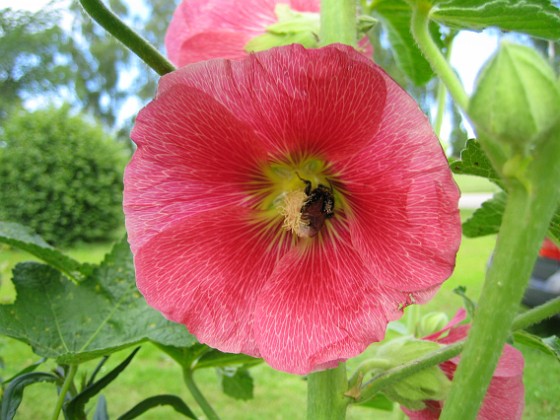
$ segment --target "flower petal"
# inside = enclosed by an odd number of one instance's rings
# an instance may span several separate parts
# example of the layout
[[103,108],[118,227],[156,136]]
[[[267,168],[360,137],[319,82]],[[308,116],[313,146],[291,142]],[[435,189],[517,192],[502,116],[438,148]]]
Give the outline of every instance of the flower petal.
[[406,299],[405,295],[383,288],[366,268],[343,234],[339,239],[327,238],[323,243],[303,252],[299,249],[292,249],[278,264],[270,279],[259,293],[255,315],[255,335],[263,358],[274,368],[296,374],[304,374],[314,370],[334,367],[340,361],[359,354],[372,342],[381,340],[384,336],[387,322],[396,319],[402,315],[398,304]]
[[451,175],[444,155],[427,119],[412,99],[397,84],[387,82],[387,99],[380,129],[371,143],[336,169],[344,180],[353,220],[352,242],[373,271],[386,277],[386,284],[392,284],[400,290],[412,292],[439,284],[449,277],[453,269],[461,235],[460,217],[458,209],[459,191]]
[[173,92],[160,95],[139,114],[131,137],[139,146],[125,172],[124,208],[129,238],[133,252],[154,235],[172,224],[192,214],[247,201],[246,185],[259,169],[258,165],[267,155],[262,143],[246,125],[239,121],[221,105],[202,92],[183,86],[176,86]]
[[251,55],[244,61],[213,60],[182,68],[164,78],[160,86],[160,92],[164,92],[179,84],[195,87],[209,94],[254,129],[277,153],[286,154],[306,153],[331,161],[342,160],[362,149],[377,132],[382,120],[386,97],[386,77],[382,69],[367,60],[351,47],[336,45],[314,50],[295,44]]
[[277,261],[285,252],[285,247],[269,247],[271,238],[261,234],[262,227],[250,224],[251,210],[243,208],[224,208],[190,216],[154,237],[139,249],[135,256],[137,284],[148,303],[173,321],[185,324],[190,332],[201,342],[226,352],[241,352],[259,357],[258,345],[253,338],[253,318],[255,303],[265,281],[271,274]]

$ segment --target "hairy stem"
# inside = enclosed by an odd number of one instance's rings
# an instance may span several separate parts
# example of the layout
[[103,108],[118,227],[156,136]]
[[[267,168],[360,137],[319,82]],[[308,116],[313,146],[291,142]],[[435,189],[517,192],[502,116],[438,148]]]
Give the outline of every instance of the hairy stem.
[[[424,369],[437,365],[459,355],[465,346],[466,340],[462,340],[442,348],[409,362],[388,370],[377,375],[363,385],[359,397],[356,402],[364,402],[372,398],[385,387],[414,374]],[[512,324],[512,331],[520,330],[537,323],[554,315],[560,312],[560,297],[546,303],[517,316]],[[363,377],[367,372],[367,361],[358,367]],[[357,373],[350,380],[351,385],[356,382]],[[379,367],[379,364],[374,361],[372,366],[375,368]]]
[[108,32],[124,44],[128,48],[132,51],[150,67],[160,75],[164,75],[176,69],[164,56],[160,54],[156,48],[129,27],[103,4],[101,0],[79,0],[82,6],[88,14]]
[[[509,194],[491,265],[487,275],[464,352],[455,374],[452,387],[441,416],[441,420],[453,420],[459,418],[466,420],[475,419],[491,379],[529,280],[542,241],[548,229],[549,223],[558,204],[560,193],[558,182],[560,176],[560,122],[539,140],[531,158],[531,163],[527,168],[522,164],[515,170],[511,171],[515,178],[506,178]],[[520,160],[513,157],[508,163],[514,164]]]
[[347,382],[346,367],[345,363],[341,363],[337,368],[311,373],[308,377],[308,395],[307,420],[340,420],[345,419],[347,407],[350,401],[350,399],[344,395],[347,390],[348,383]]

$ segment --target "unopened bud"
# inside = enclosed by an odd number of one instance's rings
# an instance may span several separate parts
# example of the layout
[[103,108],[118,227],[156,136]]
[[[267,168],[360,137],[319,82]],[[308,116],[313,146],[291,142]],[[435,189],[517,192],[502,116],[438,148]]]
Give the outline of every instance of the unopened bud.
[[468,113],[476,128],[484,133],[485,141],[498,142],[502,148],[506,146],[505,155],[510,156],[517,154],[526,155],[540,134],[548,130],[560,117],[560,89],[559,84],[551,67],[537,52],[525,46],[503,43],[481,72],[477,80],[477,86],[469,104]]
[[441,312],[432,312],[423,316],[420,321],[417,328],[417,337],[424,337],[432,334],[443,329],[447,325],[449,321],[448,317],[445,313]]

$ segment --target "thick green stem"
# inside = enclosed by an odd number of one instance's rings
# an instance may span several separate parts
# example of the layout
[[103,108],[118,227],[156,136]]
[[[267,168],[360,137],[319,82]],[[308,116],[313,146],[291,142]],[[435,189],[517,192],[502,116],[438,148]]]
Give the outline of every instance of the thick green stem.
[[[560,176],[560,122],[553,129],[544,135],[533,152],[531,163],[527,168],[511,172],[517,174],[517,179],[507,179],[509,194],[491,266],[488,272],[462,358],[454,377],[452,388],[444,406],[441,419],[454,420],[458,418],[466,420],[475,419],[508,335],[532,271],[540,245],[548,229],[550,219],[557,207],[560,190],[558,183]],[[516,162],[514,157],[510,162]]]
[[350,401],[350,399],[344,395],[348,388],[346,369],[345,363],[341,363],[337,368],[331,369],[310,374],[307,379],[308,385],[308,397],[307,416],[308,420],[334,420],[345,419],[347,407]]
[[459,79],[431,37],[428,26],[429,22],[429,14],[431,7],[431,3],[426,1],[417,1],[414,5],[411,27],[412,33],[420,49],[436,74],[445,85],[459,108],[466,112],[469,99]]
[[130,28],[103,4],[101,0],[79,0],[82,6],[89,15],[107,31],[120,41],[161,76],[174,70],[176,68],[146,40],[139,35]]
[[199,389],[194,381],[193,376],[193,371],[188,368],[183,368],[183,378],[185,383],[187,387],[207,418],[207,419],[212,420],[218,420],[220,419],[216,412],[213,409]]
[[356,7],[355,0],[321,0],[320,35],[320,45],[323,46],[335,43],[341,43],[353,46],[357,45]]
[[62,386],[60,390],[55,409],[53,413],[52,420],[58,420],[64,402],[67,394],[73,382],[75,376],[78,370],[78,365],[70,365],[69,369],[67,373]]
[[[422,357],[388,370],[377,375],[363,385],[358,398],[355,402],[363,402],[372,398],[385,387],[414,374],[424,369],[437,365],[460,354],[467,340],[463,340],[441,348]],[[513,322],[511,330],[514,331],[526,328],[552,316],[560,312],[560,297],[543,304],[517,316]],[[358,367],[359,373],[357,372],[350,381],[350,387],[355,386],[357,382],[357,378],[363,378],[368,370],[367,360]],[[379,367],[379,363],[375,360],[372,367],[376,368]]]

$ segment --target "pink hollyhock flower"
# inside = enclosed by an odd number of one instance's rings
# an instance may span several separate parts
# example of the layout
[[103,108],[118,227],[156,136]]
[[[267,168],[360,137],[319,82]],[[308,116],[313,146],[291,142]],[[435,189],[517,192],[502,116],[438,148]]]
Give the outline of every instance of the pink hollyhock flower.
[[273,368],[299,374],[332,366],[363,351],[368,344],[382,339],[387,322],[401,317],[404,306],[428,300],[452,271],[461,236],[458,208],[459,195],[440,145],[426,118],[412,98],[372,62],[349,47],[339,45],[307,50],[297,44],[252,54],[242,61],[212,60],[184,67],[161,78],[156,99],[140,112],[131,135],[138,147],[126,171],[124,208],[129,239],[134,255],[138,287],[150,304],[172,320],[184,324],[198,340],[222,351],[263,357]]
[[[300,30],[303,24],[305,28],[297,39],[290,38],[286,43],[302,43],[307,47],[313,47],[308,43],[315,43],[319,26],[320,0],[183,0],[176,10],[174,14],[165,38],[165,43],[170,61],[179,66],[215,58],[241,59],[246,56],[248,43],[266,33],[268,28],[278,23],[279,19],[277,5],[286,5],[293,11],[300,14],[296,22],[292,21],[291,25],[288,29],[292,30],[294,22]],[[360,46],[371,58],[372,49],[366,36],[360,42]]]
[[[506,344],[490,384],[477,418],[483,420],[507,419],[508,420],[521,419],[524,407],[524,395],[523,374],[524,360],[521,352],[511,346]],[[444,329],[425,338],[429,340],[444,344],[451,344],[466,338],[470,325],[457,326],[458,322],[464,321],[466,314],[462,309]],[[441,413],[444,401],[425,401],[426,409],[419,411],[412,411],[404,407],[401,407],[411,420],[437,420]],[[460,359],[460,355],[439,366],[451,381]],[[448,334],[444,335],[448,330]]]

